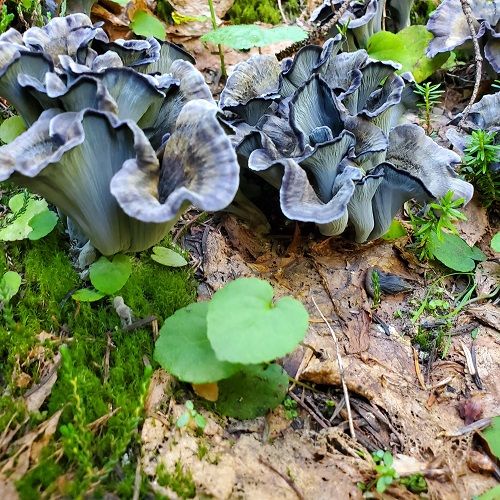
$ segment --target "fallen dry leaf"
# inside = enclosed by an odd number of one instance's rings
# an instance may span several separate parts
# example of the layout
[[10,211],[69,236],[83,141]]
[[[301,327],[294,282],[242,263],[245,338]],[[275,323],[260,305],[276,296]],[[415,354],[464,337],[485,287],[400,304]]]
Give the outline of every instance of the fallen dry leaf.
[[30,468],[36,465],[41,453],[48,443],[50,439],[56,431],[59,419],[63,409],[55,412],[55,414],[32,431],[12,443],[11,448],[15,452],[0,464],[0,473],[7,475],[10,479],[15,481],[23,477]]

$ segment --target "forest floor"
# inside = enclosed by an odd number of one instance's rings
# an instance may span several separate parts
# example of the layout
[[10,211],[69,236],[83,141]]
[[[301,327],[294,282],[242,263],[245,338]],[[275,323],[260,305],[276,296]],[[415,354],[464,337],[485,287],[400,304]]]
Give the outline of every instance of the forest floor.
[[[455,296],[475,279],[478,297],[490,294],[500,283],[500,265],[489,244],[493,235],[500,230],[499,219],[487,213],[476,198],[463,210],[468,219],[456,225],[463,239],[482,248],[489,260],[478,265],[474,275],[451,274],[437,264],[420,262],[408,247],[411,235],[392,241],[379,240],[359,246],[340,238],[322,238],[313,225],[289,223],[276,215],[270,235],[263,236],[233,215],[216,216],[194,224],[195,212],[187,213],[178,227],[190,226],[179,242],[190,251],[198,287],[197,300],[206,300],[227,282],[239,277],[255,276],[269,281],[275,290],[275,297],[292,296],[304,303],[312,319],[305,340],[294,352],[279,362],[296,381],[290,389],[294,413],[281,406],[267,416],[250,421],[235,421],[197,407],[208,423],[203,433],[176,427],[175,422],[185,411],[184,400],[197,398],[189,386],[183,385],[179,396],[178,382],[161,368],[153,373],[145,406],[146,417],[137,438],[141,451],[130,459],[137,462],[134,496],[140,497],[141,473],[156,496],[169,498],[322,499],[363,497],[357,482],[367,484],[376,477],[372,453],[380,449],[391,451],[395,468],[402,477],[421,472],[429,488],[424,497],[440,499],[471,499],[498,484],[485,465],[475,427],[466,427],[466,421],[500,415],[500,309],[489,300],[476,300],[443,321],[447,311],[428,304],[434,299],[452,304]],[[16,435],[20,427],[0,429],[0,493],[5,500],[19,498],[13,484],[37,466],[41,451],[55,433],[60,413],[50,412],[51,416],[26,436]],[[376,309],[365,289],[365,273],[373,267],[398,275],[412,286],[407,292],[384,296]],[[169,33],[196,57],[198,67],[217,93],[219,58],[190,33]],[[447,120],[464,106],[467,98],[459,84],[447,87],[442,106],[433,114],[435,128],[443,141]],[[396,483],[385,491],[383,498],[422,498]],[[38,383],[38,408],[42,408],[56,382],[57,370],[50,371],[53,380],[41,391]],[[229,68],[258,50],[245,53],[229,50],[225,53]],[[472,377],[465,357],[473,349],[478,373]],[[276,53],[282,46],[265,47],[261,52]],[[349,412],[342,385],[345,381],[349,396]],[[50,340],[63,338],[62,333],[51,331]],[[181,489],[182,482],[191,484],[192,490]],[[57,493],[39,494],[44,497],[60,497]],[[50,360],[50,367],[57,367],[57,360]],[[106,498],[120,498],[110,492]],[[330,324],[326,325],[318,308]]]

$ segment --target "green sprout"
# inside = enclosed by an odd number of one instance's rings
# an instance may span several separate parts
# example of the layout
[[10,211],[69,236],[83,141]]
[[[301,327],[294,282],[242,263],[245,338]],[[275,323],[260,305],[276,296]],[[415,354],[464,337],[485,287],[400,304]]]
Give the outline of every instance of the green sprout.
[[202,433],[206,425],[206,420],[202,415],[198,413],[194,406],[192,401],[188,400],[185,404],[187,411],[178,418],[176,425],[179,428],[188,428],[192,422],[198,432]]
[[458,232],[453,223],[459,220],[467,220],[466,216],[460,212],[457,208],[463,204],[464,200],[463,198],[453,201],[453,191],[448,191],[445,197],[441,198],[439,203],[433,203],[429,204],[429,211],[424,215],[414,215],[409,211],[410,220],[415,232],[416,248],[420,249],[419,258],[421,260],[425,258],[430,259],[434,258],[434,240],[433,236],[436,235],[439,242],[444,242],[443,229],[447,229],[453,234],[457,235]]
[[500,170],[492,170],[491,164],[499,162],[500,145],[495,144],[495,139],[497,132],[490,133],[484,130],[477,130],[472,132],[470,140],[464,151],[465,155],[463,158],[464,165],[460,172],[465,176],[466,180],[474,184],[481,195],[482,204],[487,208],[493,203],[499,201],[500,195]]
[[376,475],[374,479],[367,484],[359,482],[357,483],[359,488],[368,493],[375,487],[379,493],[383,493],[394,480],[399,478],[399,475],[393,467],[392,469],[393,459],[392,454],[387,451],[379,450],[373,454],[373,459],[376,464],[374,468]]
[[287,396],[283,402],[283,405],[285,409],[285,417],[290,420],[292,420],[298,416],[298,413],[296,409],[297,403],[296,401],[291,398],[292,397]]
[[432,133],[431,118],[431,111],[436,105],[440,103],[441,96],[444,92],[443,90],[439,90],[440,84],[432,85],[428,81],[424,84],[415,83],[415,88],[414,92],[422,98],[423,102],[417,104],[417,106],[425,108],[424,113],[424,120],[426,133],[429,137]]

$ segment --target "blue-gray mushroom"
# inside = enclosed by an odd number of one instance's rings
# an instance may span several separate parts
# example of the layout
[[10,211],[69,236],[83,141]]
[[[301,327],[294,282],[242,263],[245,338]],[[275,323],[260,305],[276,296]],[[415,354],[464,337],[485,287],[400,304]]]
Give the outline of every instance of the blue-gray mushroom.
[[[430,17],[426,28],[434,35],[425,52],[429,57],[433,57],[440,53],[459,48],[473,53],[472,37],[460,0],[444,0]],[[495,73],[500,72],[500,42],[498,33],[500,17],[500,0],[487,1],[483,0],[470,0],[469,2],[473,18],[473,22],[477,37],[481,41],[480,45],[484,46],[484,54],[486,59]]]
[[9,179],[47,198],[69,219],[68,228],[76,227],[75,234],[83,234],[104,256],[124,251],[134,252],[146,249],[158,242],[192,202],[204,210],[221,210],[232,201],[238,189],[239,167],[234,150],[219,118],[220,113],[202,76],[193,66],[191,56],[172,44],[150,38],[146,40],[109,42],[108,37],[83,14],[75,14],[62,18],[55,18],[43,28],[31,28],[22,35],[12,29],[0,37],[0,95],[9,100],[26,122],[28,129],[11,143],[0,148],[0,180]]
[[[228,82],[219,106],[226,112],[226,121],[235,133],[232,138],[242,167],[253,172],[280,190],[281,211],[290,219],[315,222],[324,235],[336,235],[348,230],[358,243],[377,238],[385,233],[397,211],[411,198],[424,202],[445,196],[448,190],[454,191],[455,199],[464,198],[467,203],[473,195],[472,185],[456,177],[454,167],[460,160],[458,155],[439,146],[416,125],[397,125],[403,113],[414,100],[409,85],[410,75],[394,73],[400,67],[396,63],[373,61],[363,49],[352,53],[338,53],[339,39],[326,42],[325,47],[307,46],[300,50],[294,60],[283,60],[279,74],[277,61],[266,55],[265,65],[260,64],[263,56],[255,56],[239,66]],[[270,73],[261,77],[259,83],[254,83],[255,74],[267,67]],[[227,96],[231,96],[231,105],[227,107]],[[260,100],[261,106],[252,105]],[[251,106],[251,112],[244,109]]]

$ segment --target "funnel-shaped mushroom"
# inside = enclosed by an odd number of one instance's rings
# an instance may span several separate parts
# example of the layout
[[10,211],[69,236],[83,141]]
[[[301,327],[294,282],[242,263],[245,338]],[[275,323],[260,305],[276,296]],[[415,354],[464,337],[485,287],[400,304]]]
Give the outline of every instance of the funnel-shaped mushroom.
[[[440,53],[459,48],[473,52],[472,37],[460,0],[444,0],[430,17],[426,28],[434,35],[425,52],[429,57],[433,57]],[[500,71],[500,52],[497,32],[499,27],[500,15],[500,2],[496,0],[489,1],[481,0],[470,0],[469,2],[477,38],[485,40],[484,51],[485,56],[495,72]]]
[[[253,80],[266,67],[252,68],[259,58],[253,58],[239,66],[238,77],[233,80],[225,95],[236,96],[239,117],[226,116],[226,124],[235,132],[233,139],[242,168],[249,169],[280,190],[280,204],[284,215],[295,220],[315,222],[324,235],[338,235],[350,227],[358,243],[381,236],[388,228],[397,211],[411,198],[426,201],[443,196],[452,189],[456,197],[469,201],[472,195],[472,186],[456,177],[453,167],[458,161],[458,155],[440,147],[416,125],[396,126],[407,104],[412,104],[407,94],[408,74],[396,75],[399,64],[371,60],[365,51],[336,54],[333,41],[324,48],[306,45],[293,60],[283,61],[281,74],[277,74],[275,63],[270,61],[270,76],[261,75],[259,83]],[[273,103],[268,102],[255,115],[242,109],[257,98],[272,96]]]
[[[141,251],[158,242],[192,201],[207,210],[219,210],[229,204],[236,193],[239,169],[231,143],[218,119],[218,109],[202,76],[189,61],[176,59],[193,59],[188,55],[167,42],[161,43],[152,38],[142,41],[108,43],[107,36],[82,13],[52,20],[45,28],[31,28],[22,36],[13,29],[0,37],[0,94],[12,103],[31,127],[9,145],[0,148],[0,178],[12,180],[47,198],[78,227],[98,250],[107,255],[123,251]],[[139,184],[123,182],[125,173],[138,177],[140,173],[148,178],[147,188],[138,194]],[[160,214],[151,215],[150,206],[160,207]],[[154,151],[160,147],[161,166]]]

